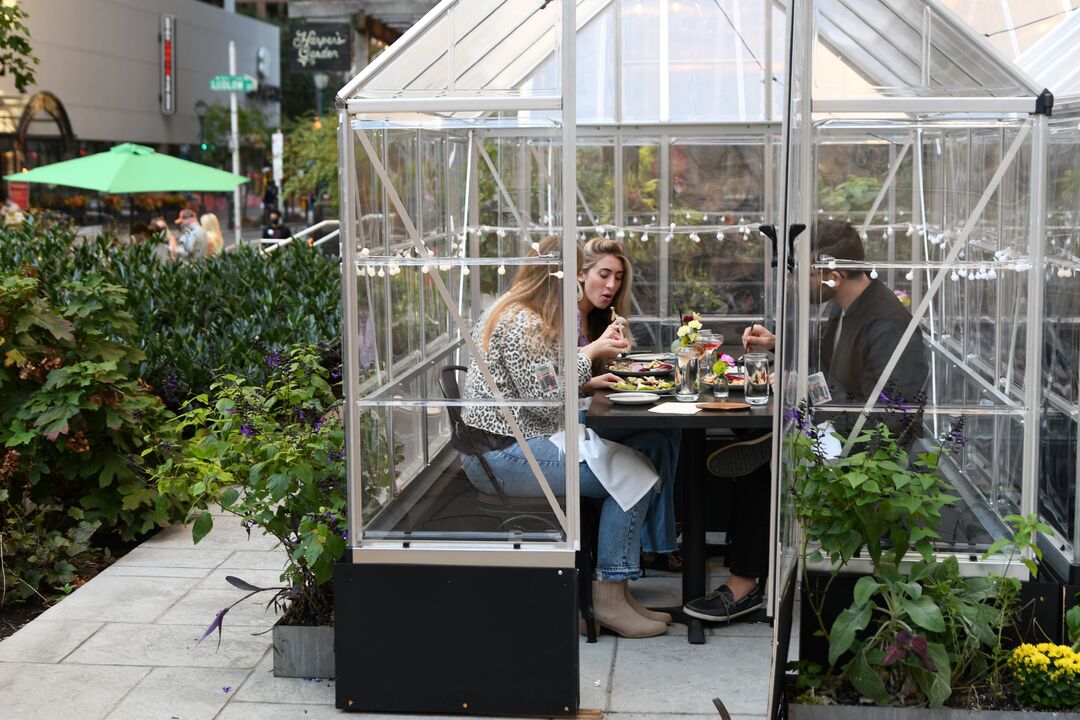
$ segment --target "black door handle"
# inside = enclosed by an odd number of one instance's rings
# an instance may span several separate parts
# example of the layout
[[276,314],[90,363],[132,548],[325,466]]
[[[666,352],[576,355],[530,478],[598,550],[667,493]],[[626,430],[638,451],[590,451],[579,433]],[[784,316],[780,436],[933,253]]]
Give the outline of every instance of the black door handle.
[[789,226],[787,237],[787,244],[788,248],[787,255],[787,268],[789,272],[794,272],[795,266],[794,254],[796,238],[806,229],[806,224],[796,223]]
[[778,238],[775,227],[774,225],[769,224],[767,225],[760,225],[758,230],[772,241],[771,267],[775,269],[778,265]]

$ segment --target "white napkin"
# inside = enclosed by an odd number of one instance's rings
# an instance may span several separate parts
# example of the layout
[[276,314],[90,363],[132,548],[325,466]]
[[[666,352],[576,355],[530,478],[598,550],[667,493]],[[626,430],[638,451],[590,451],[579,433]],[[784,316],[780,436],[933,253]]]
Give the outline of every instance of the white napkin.
[[697,413],[701,410],[693,403],[671,402],[665,402],[649,408],[649,412],[664,414],[688,415]]
[[[658,482],[659,477],[649,460],[643,455],[629,447],[603,439],[582,425],[578,425],[579,456],[590,468],[604,487],[624,511],[628,511]],[[565,431],[561,431],[548,438],[565,454]]]
[[818,434],[818,443],[816,450],[823,459],[830,460],[840,457],[843,447],[842,442],[835,435],[836,431],[831,421],[826,421],[815,426]]

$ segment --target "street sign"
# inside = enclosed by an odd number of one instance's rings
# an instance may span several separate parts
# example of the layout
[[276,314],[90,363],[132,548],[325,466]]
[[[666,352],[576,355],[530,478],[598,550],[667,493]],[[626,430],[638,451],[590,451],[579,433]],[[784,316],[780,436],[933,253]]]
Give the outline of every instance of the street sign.
[[211,78],[209,85],[211,91],[228,92],[254,92],[257,88],[258,84],[256,79],[249,75],[218,75]]

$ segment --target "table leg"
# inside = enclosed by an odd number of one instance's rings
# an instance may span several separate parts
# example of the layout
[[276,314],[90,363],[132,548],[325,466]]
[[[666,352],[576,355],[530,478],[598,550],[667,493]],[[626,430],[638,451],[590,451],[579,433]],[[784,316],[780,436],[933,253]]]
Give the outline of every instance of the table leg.
[[[683,552],[684,556],[683,579],[683,603],[705,595],[706,588],[705,515],[704,487],[702,481],[705,445],[705,430],[685,429],[682,434],[682,440],[678,470],[683,494]],[[703,624],[700,620],[688,617],[688,639],[691,644],[703,644],[705,640]]]

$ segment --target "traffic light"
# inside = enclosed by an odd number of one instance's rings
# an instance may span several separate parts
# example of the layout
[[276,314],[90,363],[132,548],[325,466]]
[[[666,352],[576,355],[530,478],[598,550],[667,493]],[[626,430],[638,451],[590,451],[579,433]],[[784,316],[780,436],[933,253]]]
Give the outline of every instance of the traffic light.
[[206,151],[207,151],[209,146],[206,142],[202,142],[204,143],[201,143],[201,150],[205,152]]

